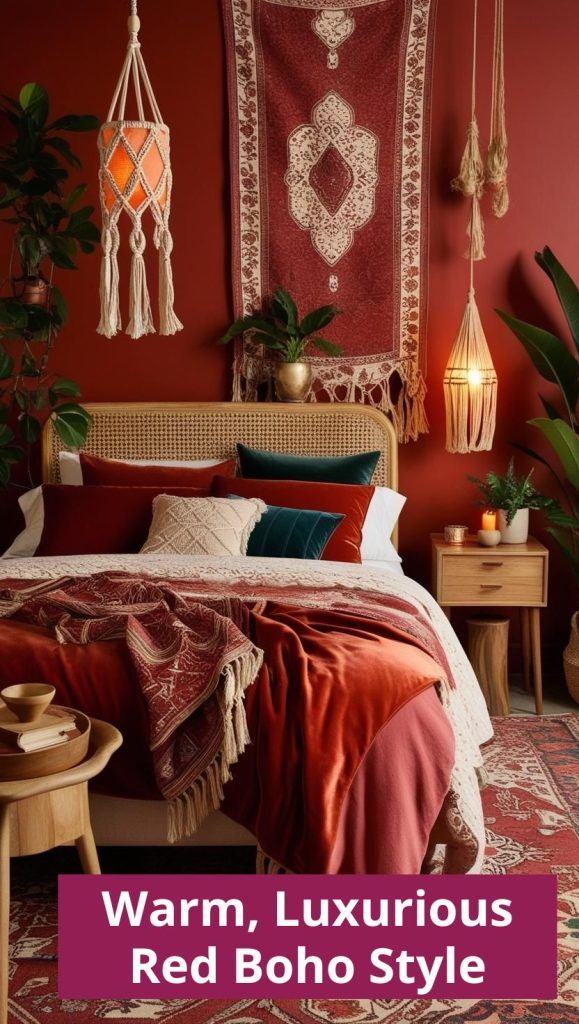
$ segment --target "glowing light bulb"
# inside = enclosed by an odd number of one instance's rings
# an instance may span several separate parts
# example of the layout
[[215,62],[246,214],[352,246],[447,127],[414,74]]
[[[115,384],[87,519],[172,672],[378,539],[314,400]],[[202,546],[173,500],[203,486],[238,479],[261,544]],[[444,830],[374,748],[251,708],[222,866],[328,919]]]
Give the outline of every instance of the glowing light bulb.
[[480,385],[482,381],[482,377],[480,369],[476,368],[470,368],[467,372],[467,378],[469,385],[476,386]]

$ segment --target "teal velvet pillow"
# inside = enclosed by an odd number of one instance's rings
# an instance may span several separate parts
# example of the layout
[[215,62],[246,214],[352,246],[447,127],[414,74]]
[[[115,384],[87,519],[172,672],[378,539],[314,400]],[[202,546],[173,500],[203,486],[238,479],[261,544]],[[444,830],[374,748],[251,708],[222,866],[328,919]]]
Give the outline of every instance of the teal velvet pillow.
[[267,511],[253,529],[250,536],[247,549],[247,556],[259,556],[316,559],[320,558],[328,541],[343,519],[344,515],[317,511],[288,508],[268,505]]
[[380,452],[376,451],[337,457],[316,457],[296,456],[282,453],[265,451],[248,447],[238,442],[237,446],[242,477],[256,479],[312,481],[330,483],[369,485],[380,456]]

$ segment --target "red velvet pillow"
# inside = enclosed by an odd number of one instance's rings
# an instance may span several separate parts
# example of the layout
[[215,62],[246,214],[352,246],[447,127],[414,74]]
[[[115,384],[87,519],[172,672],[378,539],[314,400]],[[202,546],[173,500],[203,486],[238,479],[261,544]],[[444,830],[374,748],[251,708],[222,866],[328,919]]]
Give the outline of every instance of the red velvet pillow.
[[43,486],[44,524],[40,542],[35,554],[41,556],[130,553],[138,552],[147,538],[152,516],[152,501],[158,494],[169,493],[186,497],[207,497],[210,492],[203,488],[179,488],[119,486],[77,486],[48,484]]
[[244,478],[229,479],[222,476],[216,476],[213,485],[213,494],[222,498],[228,494],[259,498],[271,505],[293,508],[306,509],[342,514],[345,518],[331,536],[322,554],[322,560],[329,560],[361,563],[360,548],[362,537],[362,528],[375,488],[370,485],[352,485],[303,481],[259,480]]
[[80,453],[80,461],[84,485],[122,485],[188,487],[210,487],[213,477],[217,474],[232,478],[235,474],[236,465],[235,460],[225,461],[209,467],[199,468],[178,466],[172,467],[130,464]]

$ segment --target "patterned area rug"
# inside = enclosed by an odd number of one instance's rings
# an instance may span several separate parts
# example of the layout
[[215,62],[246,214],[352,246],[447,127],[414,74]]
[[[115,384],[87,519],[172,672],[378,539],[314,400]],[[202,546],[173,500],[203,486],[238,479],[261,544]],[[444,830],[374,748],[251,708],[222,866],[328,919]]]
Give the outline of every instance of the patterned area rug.
[[129,1019],[186,1024],[402,1024],[526,1024],[579,1022],[579,714],[548,718],[520,717],[495,720],[496,738],[486,749],[486,762],[490,781],[483,795],[489,842],[484,870],[488,874],[556,873],[559,880],[559,998],[553,1003],[430,1000],[408,1001],[391,1000],[213,1001],[59,1001],[57,994],[55,886],[30,883],[30,872],[16,880],[12,896],[10,987],[10,1020],[30,1024],[49,1020],[55,1024],[83,1022],[93,1019]]

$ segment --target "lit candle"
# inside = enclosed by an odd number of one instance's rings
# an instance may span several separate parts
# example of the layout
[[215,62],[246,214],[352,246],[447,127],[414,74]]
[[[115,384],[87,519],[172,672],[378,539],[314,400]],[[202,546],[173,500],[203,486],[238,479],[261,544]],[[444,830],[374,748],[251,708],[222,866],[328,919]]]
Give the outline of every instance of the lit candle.
[[492,510],[486,510],[482,515],[482,530],[496,530],[496,512]]

